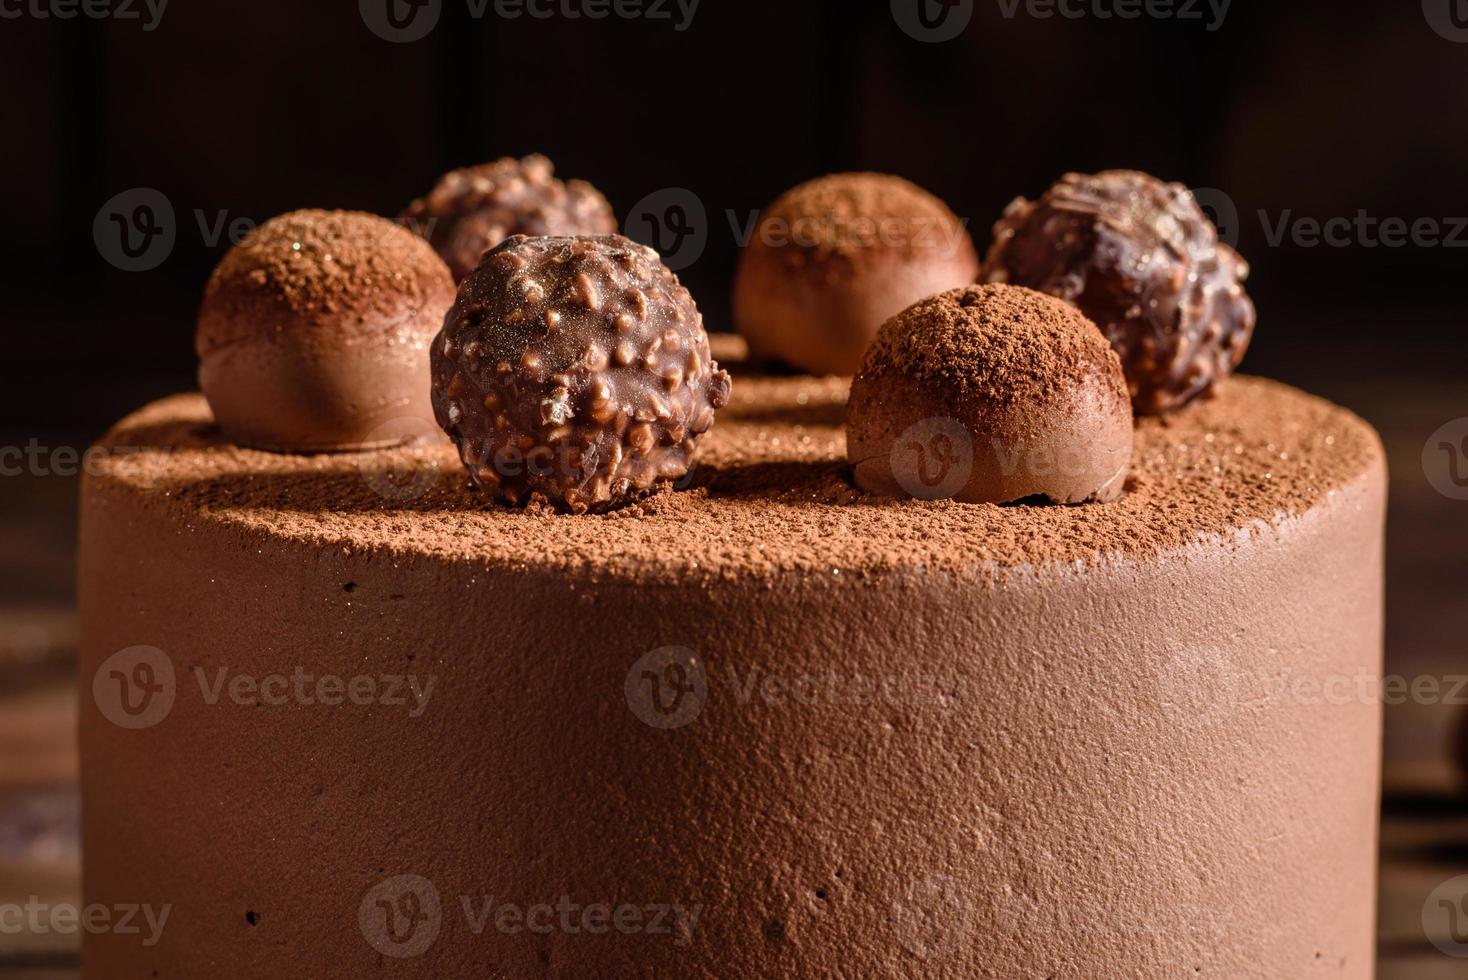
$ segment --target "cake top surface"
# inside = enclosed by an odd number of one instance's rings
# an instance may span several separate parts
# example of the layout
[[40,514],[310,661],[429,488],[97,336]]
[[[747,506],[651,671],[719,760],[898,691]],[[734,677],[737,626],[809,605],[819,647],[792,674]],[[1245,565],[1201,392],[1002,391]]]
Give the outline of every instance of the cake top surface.
[[581,574],[587,577],[651,582],[775,577],[785,571],[860,576],[907,568],[990,576],[1005,570],[1147,558],[1304,513],[1382,463],[1375,431],[1352,413],[1276,382],[1241,376],[1224,381],[1215,393],[1168,417],[1139,420],[1129,491],[1116,502],[1075,507],[1013,506],[895,499],[864,494],[854,486],[845,457],[846,378],[737,376],[732,401],[719,415],[685,489],[671,489],[609,513],[573,516],[544,509],[508,510],[473,488],[450,444],[358,454],[279,455],[236,447],[218,435],[202,396],[180,395],[155,403],[124,420],[107,437],[90,481],[148,495],[157,506],[176,510],[181,526],[216,520],[263,539],[288,538],[327,548]]

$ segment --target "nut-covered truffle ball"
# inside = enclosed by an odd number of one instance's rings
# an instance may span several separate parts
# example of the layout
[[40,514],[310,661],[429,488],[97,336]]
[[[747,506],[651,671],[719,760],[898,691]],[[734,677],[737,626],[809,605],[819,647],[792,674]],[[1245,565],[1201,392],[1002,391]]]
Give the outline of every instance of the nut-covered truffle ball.
[[1133,417],[1118,356],[1097,328],[1070,304],[1024,288],[986,284],[954,290],[920,301],[883,325],[852,385],[847,418],[848,455],[858,486],[870,493],[1000,504],[1040,498],[1062,505],[1114,500],[1123,492],[1133,449]]
[[516,235],[491,252],[465,282],[432,350],[433,404],[438,421],[460,447],[461,456],[477,485],[516,505],[536,493],[577,513],[624,501],[690,471],[698,442],[730,395],[730,377],[712,360],[702,318],[691,297],[653,251],[620,236],[584,238],[529,238]]
[[1247,263],[1228,245],[1219,241],[1217,230],[1187,188],[1134,171],[1110,171],[1095,175],[1067,174],[1034,203],[1021,198],[1012,203],[995,227],[995,241],[985,261],[984,280],[1032,287],[1075,303],[1100,327],[1121,356],[1137,413],[1160,414],[1180,407],[1232,373],[1245,354],[1256,323],[1255,307],[1242,286],[1250,271]]
[[[276,451],[305,452],[359,449],[398,443],[415,430],[432,432],[427,349],[454,299],[455,287],[446,265],[423,240],[388,220],[364,213],[308,210],[289,213],[268,221],[225,255],[208,283],[198,317],[196,337],[200,385],[224,434],[244,445]],[[423,420],[419,426],[396,424],[411,419]]]
[[521,159],[505,158],[490,163],[454,170],[444,175],[426,197],[415,201],[404,211],[399,220],[428,239],[450,267],[456,281],[461,281],[476,267],[485,253],[513,235],[550,236],[605,235],[617,232],[617,223],[610,204],[596,188],[583,180],[562,181],[554,177],[554,166],[545,156],[533,155]]
[[823,177],[797,187],[780,197],[763,215],[741,257],[734,284],[733,308],[736,327],[748,339],[753,356],[777,359],[802,370],[822,374],[853,374],[881,323],[916,301],[933,293],[974,282],[980,266],[965,224],[939,199],[904,179],[881,174],[849,173]]

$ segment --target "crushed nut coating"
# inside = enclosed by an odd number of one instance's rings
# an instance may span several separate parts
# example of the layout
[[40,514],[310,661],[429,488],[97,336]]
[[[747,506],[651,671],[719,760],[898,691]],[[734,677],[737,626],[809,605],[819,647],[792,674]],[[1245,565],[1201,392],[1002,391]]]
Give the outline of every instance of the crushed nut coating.
[[621,237],[533,238],[516,235],[492,251],[462,284],[457,299],[431,349],[434,413],[454,441],[475,483],[509,504],[522,505],[535,493],[577,514],[639,497],[660,482],[679,479],[691,470],[699,441],[730,396],[730,379],[711,358],[703,321],[689,293],[652,250]]
[[1137,414],[1162,414],[1181,407],[1232,373],[1247,350],[1256,322],[1256,309],[1242,286],[1249,273],[1248,263],[1218,236],[1217,230],[1188,188],[1133,171],[1110,171],[1095,175],[1067,174],[1036,201],[1016,199],[995,226],[995,241],[983,266],[983,281],[1031,287],[1074,303],[1101,328],[1120,355]]
[[607,200],[586,181],[557,179],[550,159],[536,154],[521,159],[507,158],[446,173],[428,195],[412,203],[398,219],[429,241],[450,267],[456,281],[460,281],[476,268],[482,255],[512,235],[597,235],[615,233],[618,224]]

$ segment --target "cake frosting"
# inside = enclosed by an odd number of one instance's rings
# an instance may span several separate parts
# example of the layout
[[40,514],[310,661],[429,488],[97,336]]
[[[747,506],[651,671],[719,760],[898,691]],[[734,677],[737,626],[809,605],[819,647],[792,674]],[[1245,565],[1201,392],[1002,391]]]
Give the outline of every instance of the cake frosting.
[[[1065,508],[903,500],[862,493],[845,462],[846,379],[741,375],[685,480],[617,510],[573,516],[545,507],[507,509],[471,485],[451,445],[427,444],[350,454],[292,455],[244,449],[221,437],[200,395],[166,398],[123,421],[103,440],[104,460],[83,486],[81,563],[83,688],[122,650],[158,650],[175,678],[169,711],[146,728],[117,725],[97,699],[84,699],[81,723],[87,902],[170,905],[161,942],[108,933],[85,937],[86,977],[277,977],[281,976],[862,978],[914,977],[1371,977],[1380,709],[1371,699],[1304,697],[1296,680],[1369,679],[1380,675],[1384,461],[1376,434],[1349,412],[1275,382],[1235,375],[1175,414],[1138,419],[1126,492],[1112,502]],[[235,701],[222,683],[298,673],[417,682],[405,704]]]

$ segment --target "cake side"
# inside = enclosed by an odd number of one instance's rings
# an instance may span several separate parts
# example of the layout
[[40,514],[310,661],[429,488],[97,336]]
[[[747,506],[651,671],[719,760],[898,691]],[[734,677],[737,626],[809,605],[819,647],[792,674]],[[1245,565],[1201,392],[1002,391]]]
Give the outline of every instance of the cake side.
[[[741,378],[690,488],[603,516],[504,511],[465,489],[448,447],[346,456],[269,456],[222,445],[197,398],[169,399],[124,422],[104,445],[152,447],[113,455],[84,486],[81,552],[85,883],[86,901],[173,908],[160,943],[112,934],[85,937],[88,976],[366,975],[390,965],[398,976],[682,976],[745,980],[823,976],[1024,976],[1370,977],[1380,707],[1355,691],[1380,675],[1384,464],[1373,433],[1351,414],[1277,384],[1236,378],[1216,398],[1139,428],[1132,490],[1119,502],[1071,509],[905,502],[861,495],[846,482],[840,420],[844,381]],[[157,650],[173,679],[167,712],[143,728],[117,725],[107,684],[113,655],[140,645]],[[398,679],[397,702],[271,698],[271,678]],[[408,945],[429,919],[385,920],[373,902],[405,883],[439,904],[425,945]],[[415,498],[383,494],[394,461],[443,459],[440,478]],[[591,906],[640,910],[637,929],[583,929]],[[527,928],[524,913],[576,907],[573,927]]]

